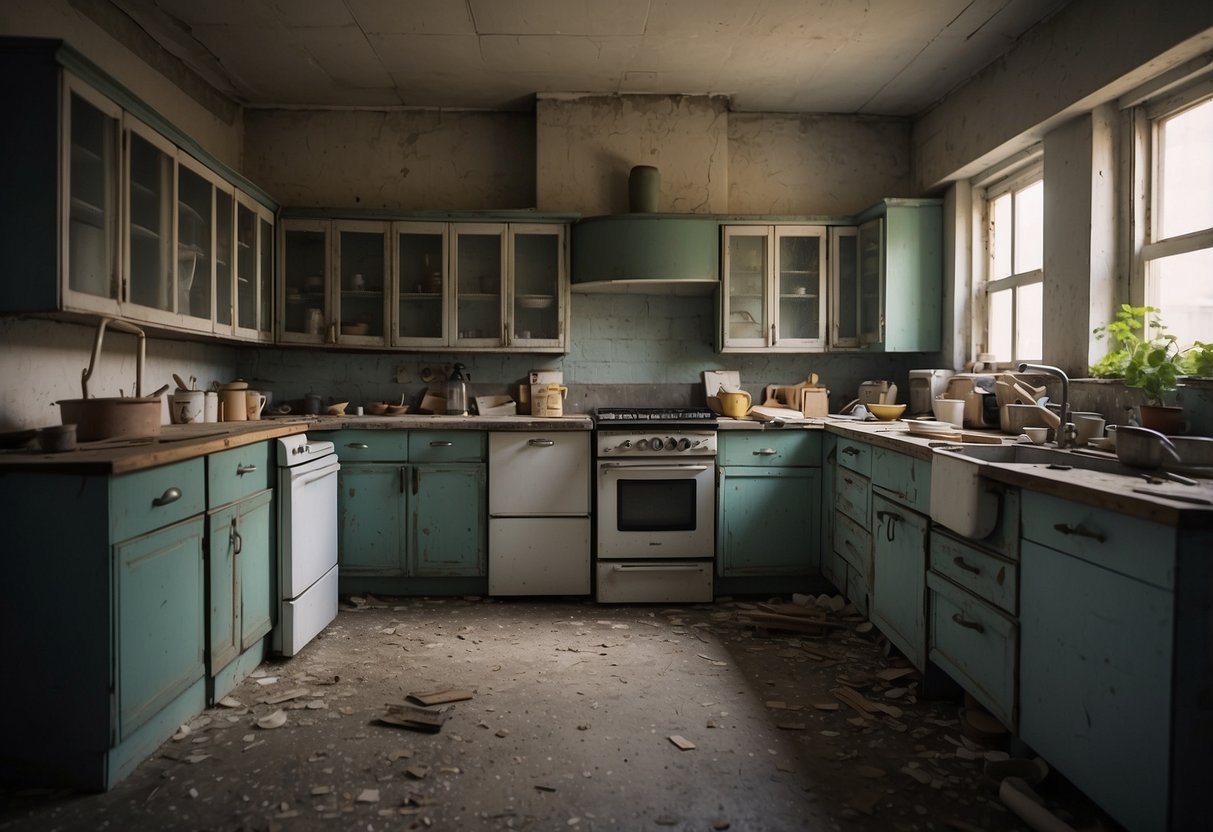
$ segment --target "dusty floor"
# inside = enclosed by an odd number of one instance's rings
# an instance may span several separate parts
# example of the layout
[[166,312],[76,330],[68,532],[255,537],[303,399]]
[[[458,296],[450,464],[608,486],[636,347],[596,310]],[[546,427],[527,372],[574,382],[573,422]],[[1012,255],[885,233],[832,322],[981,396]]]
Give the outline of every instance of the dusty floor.
[[[889,653],[875,629],[834,612],[828,637],[758,630],[744,620],[756,600],[677,608],[596,606],[590,603],[429,599],[371,599],[371,607],[344,610],[323,635],[290,661],[269,661],[232,693],[232,707],[211,708],[109,793],[98,796],[32,791],[0,793],[0,830],[499,830],[882,830],[1012,830],[1024,828],[998,800],[998,783],[983,774],[986,750],[964,739],[957,718],[958,700],[918,700],[920,680],[914,673],[885,681],[907,665]],[[449,720],[434,734],[377,723],[407,693],[464,688],[473,698],[448,705]],[[1051,809],[1079,828],[1099,826],[1099,814],[1054,773],[1038,787]],[[857,701],[865,716],[834,694],[849,688],[864,697]],[[281,728],[257,727],[279,711],[286,717]],[[695,744],[683,751],[670,737]]]

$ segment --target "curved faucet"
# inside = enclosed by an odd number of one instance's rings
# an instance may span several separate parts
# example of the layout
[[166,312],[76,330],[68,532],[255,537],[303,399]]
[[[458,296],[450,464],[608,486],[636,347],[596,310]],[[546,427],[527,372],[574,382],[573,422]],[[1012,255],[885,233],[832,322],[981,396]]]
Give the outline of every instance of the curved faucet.
[[1062,389],[1059,413],[1061,423],[1057,431],[1057,448],[1068,448],[1076,439],[1077,429],[1070,417],[1069,402],[1069,378],[1063,370],[1055,366],[1039,364],[1019,363],[1018,372],[1036,371],[1052,375],[1060,379]]

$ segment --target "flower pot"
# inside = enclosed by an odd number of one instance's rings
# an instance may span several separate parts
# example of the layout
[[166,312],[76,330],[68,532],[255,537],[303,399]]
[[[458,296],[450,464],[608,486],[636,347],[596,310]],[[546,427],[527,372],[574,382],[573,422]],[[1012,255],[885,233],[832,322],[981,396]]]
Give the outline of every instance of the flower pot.
[[1182,407],[1143,404],[1139,406],[1140,422],[1142,427],[1158,431],[1167,435],[1177,435],[1186,432],[1187,424],[1184,418],[1184,412]]

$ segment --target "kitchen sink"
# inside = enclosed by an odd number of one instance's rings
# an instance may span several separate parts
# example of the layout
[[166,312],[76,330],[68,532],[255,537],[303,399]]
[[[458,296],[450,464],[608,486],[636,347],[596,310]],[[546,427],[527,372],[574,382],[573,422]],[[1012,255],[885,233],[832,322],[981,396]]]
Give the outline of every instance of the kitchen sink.
[[987,463],[1002,464],[1063,465],[1074,469],[1132,476],[1139,476],[1142,471],[1124,465],[1114,458],[1091,455],[1078,451],[1065,450],[1054,447],[1020,444],[986,445],[967,445],[945,446],[936,449],[949,453],[954,453]]

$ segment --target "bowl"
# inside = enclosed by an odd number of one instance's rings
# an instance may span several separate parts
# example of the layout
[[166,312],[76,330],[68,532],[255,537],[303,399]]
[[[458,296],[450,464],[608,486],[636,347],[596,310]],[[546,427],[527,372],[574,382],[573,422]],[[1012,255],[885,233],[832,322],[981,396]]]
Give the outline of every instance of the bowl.
[[876,416],[877,420],[888,421],[892,421],[898,419],[906,409],[906,404],[876,404],[870,403],[866,405],[869,411]]
[[518,303],[522,308],[533,309],[543,309],[551,306],[553,299],[551,295],[523,295],[518,297]]
[[385,414],[391,405],[387,402],[381,402],[383,401],[367,404],[365,410],[370,415],[381,415]]
[[401,405],[391,404],[387,406],[386,415],[396,416],[397,415],[401,415],[407,412],[410,406],[406,405]]
[[348,402],[343,402],[335,403],[327,407],[325,411],[327,415],[344,415],[347,407],[349,403]]

